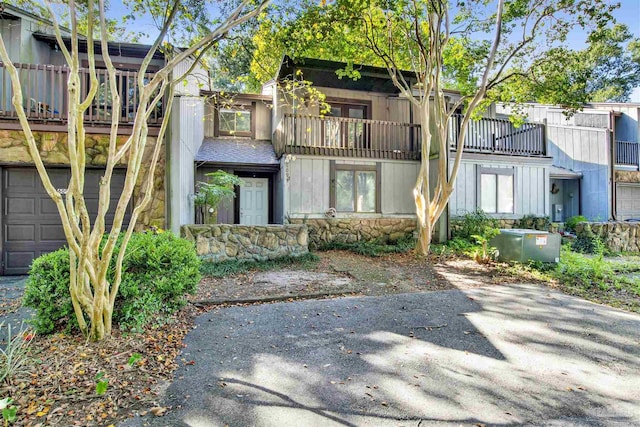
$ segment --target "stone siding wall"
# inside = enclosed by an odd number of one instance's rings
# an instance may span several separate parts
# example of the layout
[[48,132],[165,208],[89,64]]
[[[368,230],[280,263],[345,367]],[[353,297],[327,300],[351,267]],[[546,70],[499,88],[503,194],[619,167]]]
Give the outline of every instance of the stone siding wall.
[[[165,150],[161,148],[161,154],[156,168],[153,189],[153,198],[149,207],[140,215],[139,222],[140,227],[156,226],[161,228],[165,228]],[[67,134],[56,132],[34,132],[35,139],[39,147],[43,162],[47,165],[69,165]],[[3,163],[21,165],[33,165],[22,131],[0,130],[0,161]],[[88,165],[97,166],[105,166],[107,159],[109,140],[109,135],[87,135],[85,147]],[[152,147],[157,139],[148,136],[146,149],[143,157],[140,174],[135,189],[133,198],[134,202],[144,195],[141,188],[148,173],[152,151]],[[118,147],[127,140],[126,134],[118,137]],[[125,166],[128,160],[124,158],[120,163]]]
[[306,225],[282,225],[252,226],[220,224],[216,225],[184,225],[181,229],[181,236],[195,243],[198,255],[204,259],[213,261],[236,260],[253,260],[260,261],[288,256],[298,256],[308,253],[308,230]]
[[640,183],[640,171],[628,171],[616,170],[615,172],[616,182],[629,183]]
[[640,223],[616,222],[600,222],[598,223],[579,223],[576,227],[576,233],[578,237],[589,238],[592,233],[599,237],[608,249],[614,253],[621,252],[631,252],[640,253]]
[[412,237],[417,227],[416,219],[410,218],[378,218],[372,219],[350,218],[329,218],[327,219],[292,219],[291,224],[306,224],[309,230],[309,246],[313,249],[331,242],[344,243],[350,243],[360,241],[368,241],[393,242],[405,237]]

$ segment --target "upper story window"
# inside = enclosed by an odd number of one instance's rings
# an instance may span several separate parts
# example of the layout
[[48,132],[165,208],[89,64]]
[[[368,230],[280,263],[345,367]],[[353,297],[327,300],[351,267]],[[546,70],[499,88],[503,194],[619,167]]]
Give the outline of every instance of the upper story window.
[[219,110],[217,119],[219,135],[232,136],[252,136],[253,132],[253,109],[251,105],[246,106],[237,106],[221,108]]

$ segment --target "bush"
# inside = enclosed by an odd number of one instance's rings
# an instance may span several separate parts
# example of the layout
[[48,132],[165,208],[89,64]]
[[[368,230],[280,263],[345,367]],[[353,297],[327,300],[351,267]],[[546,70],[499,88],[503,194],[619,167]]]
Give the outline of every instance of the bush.
[[186,304],[185,293],[194,293],[201,278],[200,271],[200,260],[195,251],[193,244],[168,232],[158,233],[136,233],[132,238],[127,248],[127,252],[123,261],[123,274],[118,297],[114,311],[114,318],[122,329],[139,330],[159,314],[158,323],[162,323],[162,319],[175,312]]
[[77,326],[77,321],[73,309],[69,292],[70,275],[69,268],[69,251],[65,248],[41,256],[34,260],[31,266],[24,293],[23,304],[34,309],[36,313],[32,323],[38,333],[46,334],[51,333],[59,327],[62,322],[66,322],[67,330]]
[[608,251],[605,244],[603,242],[600,237],[593,233],[590,227],[587,226],[583,232],[574,240],[571,246],[572,250],[576,252],[583,253],[588,253],[592,254],[601,255],[607,254]]
[[458,220],[458,225],[452,229],[452,234],[454,238],[458,238],[465,239],[473,243],[476,240],[471,236],[485,236],[489,230],[498,228],[499,224],[498,220],[489,216],[481,210],[476,210],[478,211],[468,213],[463,216],[462,219]]
[[583,222],[587,222],[587,218],[581,215],[576,215],[578,216],[573,216],[567,219],[565,223],[565,230],[570,231],[575,231],[577,224]]
[[[201,277],[199,270],[200,261],[196,254],[193,244],[170,233],[134,233],[131,238],[123,262],[122,280],[113,312],[113,322],[122,329],[137,331],[152,321],[158,324],[163,323],[168,315],[172,314],[186,303],[184,294],[194,292]],[[68,329],[77,326],[69,292],[69,260],[68,249],[64,248],[37,258],[32,265],[26,287],[24,304],[36,310],[34,325],[39,333],[50,333],[58,329],[61,324],[66,323]],[[113,265],[107,279],[113,280]],[[114,253],[119,250],[119,243]]]

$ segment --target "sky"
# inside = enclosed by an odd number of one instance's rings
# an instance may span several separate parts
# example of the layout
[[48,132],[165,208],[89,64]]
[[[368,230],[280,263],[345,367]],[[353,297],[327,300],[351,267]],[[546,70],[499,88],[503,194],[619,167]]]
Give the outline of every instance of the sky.
[[[618,22],[626,24],[635,37],[640,37],[640,0],[606,0],[611,3],[619,2],[621,7],[614,11],[614,15]],[[128,28],[132,31],[143,34],[142,42],[150,42],[157,33],[157,29],[149,19],[142,19],[135,22]],[[581,31],[575,31],[570,34],[568,42],[570,47],[576,49],[580,49],[585,47],[586,33]],[[115,18],[121,17],[128,13],[121,0],[112,0],[110,3],[111,7],[109,15]],[[640,88],[636,88],[631,97],[631,102],[640,102]]]

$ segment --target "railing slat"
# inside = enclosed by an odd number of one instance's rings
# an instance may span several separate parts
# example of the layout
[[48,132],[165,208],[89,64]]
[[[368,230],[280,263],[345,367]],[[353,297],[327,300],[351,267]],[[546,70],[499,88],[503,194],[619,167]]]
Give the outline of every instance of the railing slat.
[[[14,65],[18,71],[23,93],[23,105],[27,117],[35,120],[64,122],[67,120],[68,104],[67,84],[69,73],[69,67],[48,65],[15,63]],[[92,103],[87,110],[84,123],[107,125],[111,123],[111,118],[114,114],[122,123],[130,123],[138,108],[137,72],[125,71],[116,71],[117,85],[121,101],[121,111],[114,111],[111,102],[111,95],[108,70],[96,70],[96,75],[98,79],[98,91]],[[11,101],[13,93],[10,78],[3,63],[0,61],[0,118],[16,118],[16,112]],[[90,75],[88,69],[80,68],[80,96],[85,99],[90,89]],[[164,108],[166,103],[162,99],[157,105],[151,106],[152,110],[149,119],[150,123],[159,123],[164,115]],[[148,73],[144,75],[149,79],[153,75]]]

